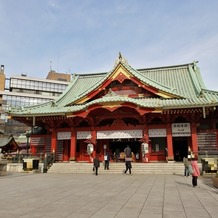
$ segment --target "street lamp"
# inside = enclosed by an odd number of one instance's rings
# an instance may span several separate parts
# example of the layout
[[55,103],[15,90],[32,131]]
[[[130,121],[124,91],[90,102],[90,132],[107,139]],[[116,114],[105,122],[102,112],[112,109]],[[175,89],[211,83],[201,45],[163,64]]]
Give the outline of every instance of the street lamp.
[[25,134],[27,139],[26,150],[28,156],[29,143],[29,139],[31,134],[29,132],[25,132],[27,133]]

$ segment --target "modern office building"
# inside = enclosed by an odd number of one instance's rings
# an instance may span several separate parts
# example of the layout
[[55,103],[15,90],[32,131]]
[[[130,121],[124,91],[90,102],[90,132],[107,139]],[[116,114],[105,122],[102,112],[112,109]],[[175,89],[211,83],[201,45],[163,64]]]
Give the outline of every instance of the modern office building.
[[1,113],[0,118],[0,132],[2,133],[4,132],[5,122],[5,113],[2,108],[3,100],[1,92],[2,93],[3,93],[5,89],[5,80],[4,65],[1,65],[0,72],[0,115]]
[[[1,78],[0,89],[1,87],[0,94],[1,120],[1,129],[5,134],[9,134],[18,135],[25,132],[31,128],[22,123],[9,118],[5,111],[12,107],[19,107],[21,108],[41,104],[53,100],[63,92],[69,84],[71,76],[70,74],[66,74],[58,73],[54,71],[50,71],[46,79],[30,78],[26,74],[22,74],[19,76],[12,76],[8,79],[5,78],[4,69],[2,66],[0,74]],[[6,82],[4,82],[8,80],[8,84],[6,88]]]

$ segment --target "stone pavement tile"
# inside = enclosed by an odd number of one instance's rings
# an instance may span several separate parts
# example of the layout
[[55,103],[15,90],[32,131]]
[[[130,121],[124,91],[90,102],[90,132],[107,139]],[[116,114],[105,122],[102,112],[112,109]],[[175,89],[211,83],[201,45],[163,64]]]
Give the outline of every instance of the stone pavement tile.
[[71,212],[67,211],[69,210],[64,210],[60,209],[58,211],[54,211],[50,213],[47,213],[43,216],[41,217],[50,218],[65,218],[71,215]]
[[98,211],[99,207],[100,206],[96,204],[95,207],[91,206],[92,205],[87,205],[75,211],[77,212],[75,213],[86,214],[87,217],[93,214],[97,211]]
[[201,202],[193,195],[190,199],[186,200],[183,200],[183,205],[185,208],[188,207],[201,208],[202,206]]
[[217,188],[215,189],[209,191],[209,192],[213,198],[217,201],[218,201],[218,189]]
[[186,213],[188,218],[202,218],[200,217],[205,218],[211,218],[210,214],[204,209],[206,208],[200,207],[202,208],[197,207],[199,208],[195,207],[187,207],[186,209],[185,207],[185,211]]
[[6,213],[0,213],[0,218],[18,218],[18,216],[17,215],[13,215]]
[[212,218],[217,218],[218,216],[218,207],[216,206],[207,206],[206,209]]
[[7,201],[1,200],[0,203],[1,208],[0,206],[0,212],[8,211],[12,211],[16,209],[17,209],[17,205],[12,201]]
[[37,208],[35,208],[26,206],[20,207],[18,206],[16,210],[10,211],[8,212],[13,215],[13,214],[18,216],[22,216],[27,214],[31,212]]
[[118,218],[125,218],[123,217],[128,218],[137,218],[139,216],[140,210],[136,209],[135,210],[132,206],[132,208],[123,208],[117,213],[115,217]]
[[172,202],[174,203],[170,202],[172,203],[164,203],[164,210],[171,211],[176,211],[180,213],[180,212],[184,212],[184,208],[182,204],[180,203],[182,202]]
[[[44,218],[48,215],[44,215],[40,213],[39,214],[36,212],[32,212],[30,213],[29,213],[25,215],[21,216],[21,218]],[[18,218],[17,216],[16,218]]]
[[47,216],[53,212],[53,211],[45,209],[46,208],[40,208],[36,209],[30,212],[23,215],[22,214],[22,218],[29,218],[31,217],[36,218],[40,218],[46,216]]
[[[164,210],[163,214],[163,218],[187,218],[187,217],[184,211],[183,212],[179,211],[179,212],[175,210],[171,211],[173,210],[168,211],[170,210]],[[152,217],[153,218],[153,214]]]
[[117,210],[110,210],[112,209],[108,210],[109,209],[104,207],[94,213],[91,217],[102,217],[106,218],[107,217],[112,218],[110,217],[115,217],[118,212]]
[[140,214],[141,216],[141,213],[145,214],[149,214],[150,216],[154,214],[161,214],[162,216],[163,207],[149,205],[145,205],[142,209]]
[[[92,215],[87,216],[87,214],[83,214],[79,213],[75,212],[77,213],[73,213],[66,217],[64,218],[95,218],[95,215],[91,216]],[[106,218],[108,217],[104,217],[102,218]]]
[[0,218],[8,217],[12,218],[10,217],[17,217],[17,215],[15,214],[11,214],[7,211],[9,210],[4,210],[1,205],[0,208],[1,206],[0,213]]
[[162,207],[163,203],[163,199],[154,198],[154,199],[152,198],[148,198],[145,203],[146,206],[149,206]]
[[112,218],[116,217],[117,218],[116,215],[115,215],[112,213],[106,213],[103,215],[101,215],[97,213],[90,217],[91,218]]
[[[96,212],[94,215],[98,217],[101,216],[101,217],[105,217],[107,215],[109,218],[109,216],[110,215],[110,217],[115,217],[118,212],[120,211],[123,206],[124,205],[120,202],[116,203],[111,200],[97,211]],[[109,214],[108,216],[107,214]]]
[[162,212],[161,214],[153,214],[151,215],[150,213],[142,212],[142,214],[141,212],[137,218],[163,218]]

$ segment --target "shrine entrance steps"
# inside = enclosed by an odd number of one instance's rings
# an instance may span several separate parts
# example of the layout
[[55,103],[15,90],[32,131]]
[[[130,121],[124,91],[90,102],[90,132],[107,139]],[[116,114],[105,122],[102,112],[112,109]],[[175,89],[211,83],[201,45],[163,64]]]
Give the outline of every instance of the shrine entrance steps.
[[[181,162],[170,162],[166,163],[166,162],[144,163],[134,163],[136,162],[132,163],[132,174],[168,174],[172,175],[175,174],[180,175],[184,175],[184,164]],[[59,162],[53,164],[48,171],[48,173],[75,173],[92,174],[93,165],[92,163],[78,162]],[[111,161],[109,170],[104,170],[104,164],[101,162],[99,170],[99,174],[122,174],[125,168],[125,164],[124,162],[112,163]]]

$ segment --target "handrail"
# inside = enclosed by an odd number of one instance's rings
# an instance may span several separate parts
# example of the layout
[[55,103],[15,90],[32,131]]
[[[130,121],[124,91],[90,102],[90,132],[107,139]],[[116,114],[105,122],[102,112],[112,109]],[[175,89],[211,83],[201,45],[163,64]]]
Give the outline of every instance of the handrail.
[[55,153],[54,152],[49,154],[45,153],[44,160],[43,169],[43,173],[47,173],[48,169],[52,166],[55,161]]

